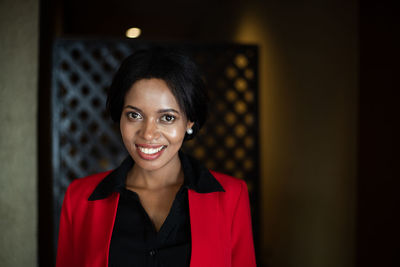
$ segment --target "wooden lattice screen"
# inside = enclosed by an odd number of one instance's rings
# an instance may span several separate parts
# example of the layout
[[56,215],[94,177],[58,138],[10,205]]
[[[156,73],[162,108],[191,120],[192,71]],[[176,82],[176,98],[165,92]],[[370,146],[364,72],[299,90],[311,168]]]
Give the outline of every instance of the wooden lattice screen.
[[[138,49],[152,45],[142,43],[126,41],[64,40],[56,40],[53,49],[52,96],[52,150],[54,213],[55,245],[58,234],[58,224],[63,197],[67,187],[73,179],[114,168],[118,166],[127,153],[123,147],[118,128],[113,125],[105,110],[106,91],[116,70],[123,59]],[[184,144],[184,150],[205,163],[208,168],[229,174],[245,180],[248,184],[253,212],[253,220],[257,222],[257,188],[259,175],[258,162],[258,130],[257,83],[258,51],[256,46],[242,45],[184,45],[185,49],[190,52],[203,71],[207,82],[207,87],[210,98],[210,115],[205,126],[196,138]]]

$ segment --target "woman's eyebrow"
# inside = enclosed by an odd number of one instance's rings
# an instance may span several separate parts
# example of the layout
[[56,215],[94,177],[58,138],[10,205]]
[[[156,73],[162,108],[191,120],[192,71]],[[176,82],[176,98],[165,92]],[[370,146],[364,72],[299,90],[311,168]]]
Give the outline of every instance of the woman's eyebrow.
[[[166,109],[161,109],[156,112],[158,113],[162,113],[173,112],[179,114],[180,114],[179,111],[176,110],[172,108],[168,108]],[[124,108],[124,109],[129,108],[127,109],[132,109],[142,113],[144,112],[139,108],[131,105],[126,105]]]
[[125,110],[127,108],[136,110],[137,111],[142,112],[142,110],[136,107],[130,105],[126,105],[124,108]]
[[178,114],[180,113],[176,110],[171,108],[167,109],[162,109],[158,110],[158,113],[162,113],[173,112]]

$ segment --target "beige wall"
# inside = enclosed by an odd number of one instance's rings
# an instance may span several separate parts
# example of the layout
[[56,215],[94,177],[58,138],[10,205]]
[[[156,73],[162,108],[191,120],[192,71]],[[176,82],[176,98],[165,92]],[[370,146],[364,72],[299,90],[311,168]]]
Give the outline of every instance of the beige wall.
[[235,41],[260,44],[260,84],[259,103],[260,107],[261,165],[261,199],[262,229],[260,262],[268,266],[290,267],[347,267],[354,266],[355,246],[356,155],[358,76],[357,1],[287,1],[283,0],[272,3],[261,3],[261,1],[251,1],[242,8],[237,23]]
[[0,121],[1,126],[0,135],[0,265],[5,267],[36,266],[37,262],[37,126],[38,42],[39,0],[1,0],[0,5]]

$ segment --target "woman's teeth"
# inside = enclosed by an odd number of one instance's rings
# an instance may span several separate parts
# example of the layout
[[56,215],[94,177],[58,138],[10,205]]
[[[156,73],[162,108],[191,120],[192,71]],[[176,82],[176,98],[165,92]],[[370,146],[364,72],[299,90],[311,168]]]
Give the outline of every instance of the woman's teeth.
[[145,154],[149,154],[148,155],[157,153],[161,151],[164,147],[165,146],[161,146],[157,148],[152,148],[138,147],[141,152]]

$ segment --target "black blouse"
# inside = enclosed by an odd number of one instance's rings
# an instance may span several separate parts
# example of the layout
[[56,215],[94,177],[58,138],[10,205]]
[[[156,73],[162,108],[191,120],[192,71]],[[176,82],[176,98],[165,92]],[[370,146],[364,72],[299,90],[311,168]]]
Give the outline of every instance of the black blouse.
[[190,218],[189,214],[188,195],[188,189],[192,189],[199,193],[207,193],[220,191],[224,191],[222,187],[206,168],[192,158],[180,152],[179,154],[181,161],[184,174],[184,183],[177,193],[168,215],[166,219],[158,232],[156,231],[154,226],[140,202],[139,197],[136,193],[125,188],[125,182],[128,172],[133,166],[134,162],[131,157],[127,157],[120,166],[108,175],[97,187],[89,199],[92,200],[101,199],[113,192],[118,192],[120,195],[111,241],[109,253],[109,267],[131,266],[146,267],[159,267],[163,266],[186,267],[190,265],[191,243]]

